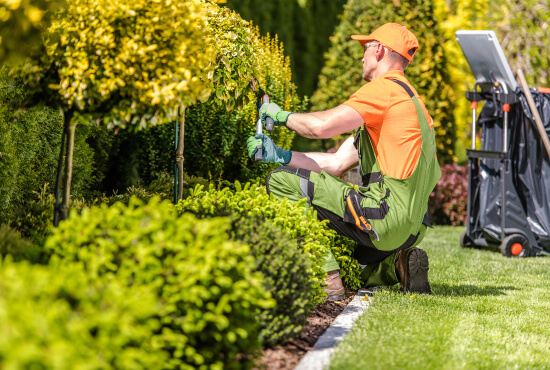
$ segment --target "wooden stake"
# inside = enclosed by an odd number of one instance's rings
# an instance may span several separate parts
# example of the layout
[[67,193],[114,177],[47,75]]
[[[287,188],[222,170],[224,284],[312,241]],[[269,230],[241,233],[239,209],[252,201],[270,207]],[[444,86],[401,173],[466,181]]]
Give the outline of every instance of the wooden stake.
[[520,68],[517,72],[520,84],[523,90],[530,108],[531,112],[534,117],[536,125],[545,147],[550,160],[550,141],[547,134],[537,109],[535,103],[524,75]]

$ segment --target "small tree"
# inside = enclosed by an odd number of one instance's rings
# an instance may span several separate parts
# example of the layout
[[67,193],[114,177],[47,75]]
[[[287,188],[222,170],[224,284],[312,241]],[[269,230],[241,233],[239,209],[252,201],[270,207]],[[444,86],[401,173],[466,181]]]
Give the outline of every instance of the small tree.
[[61,220],[68,216],[75,126],[80,122],[87,122],[92,118],[97,118],[110,127],[117,127],[138,130],[148,126],[180,120],[180,134],[178,155],[183,152],[184,118],[186,107],[209,94],[208,84],[205,74],[215,53],[207,33],[206,4],[200,0],[167,0],[155,1],[141,0],[97,1],[74,0],[54,16],[51,26],[45,31],[44,38],[45,53],[15,70],[29,86],[29,97],[59,107],[63,115],[67,146],[66,150],[63,201],[60,212]]
[[[265,176],[276,165],[267,163],[256,163],[248,157],[245,145],[246,139],[255,133],[255,124],[257,117],[256,99],[249,85],[251,77],[255,77],[263,89],[269,94],[271,101],[276,103],[286,110],[295,112],[304,110],[304,103],[300,101],[295,86],[291,81],[291,68],[289,58],[285,58],[282,45],[276,37],[260,36],[258,29],[229,9],[213,6],[208,16],[209,32],[215,41],[216,61],[208,75],[211,86],[212,93],[208,99],[189,107],[186,114],[186,125],[185,170],[190,174],[207,178],[245,181],[260,176]],[[151,178],[155,172],[170,171],[172,163],[168,153],[163,152],[164,144],[159,138],[173,135],[171,128],[166,125],[161,127],[155,127],[140,135],[140,170],[144,171],[144,178]],[[277,128],[269,136],[281,147],[289,150],[294,136],[293,131]]]

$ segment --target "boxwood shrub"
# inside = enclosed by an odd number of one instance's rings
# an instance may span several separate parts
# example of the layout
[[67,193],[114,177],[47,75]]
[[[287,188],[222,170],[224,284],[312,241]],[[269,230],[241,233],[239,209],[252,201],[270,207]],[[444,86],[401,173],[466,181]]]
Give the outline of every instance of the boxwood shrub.
[[243,185],[236,181],[234,190],[226,188],[217,191],[212,184],[207,191],[201,184],[192,190],[189,197],[179,202],[176,207],[180,212],[195,211],[204,208],[214,211],[221,204],[240,215],[245,216],[259,216],[264,217],[275,225],[281,228],[297,241],[298,245],[310,259],[312,265],[313,275],[312,279],[316,283],[315,302],[319,303],[323,301],[325,296],[322,285],[326,277],[326,273],[321,267],[328,250],[330,249],[340,264],[341,268],[341,275],[345,284],[352,289],[356,289],[361,286],[360,275],[360,268],[356,260],[352,256],[354,243],[346,238],[339,237],[336,232],[326,227],[327,221],[319,221],[314,210],[305,208],[305,198],[295,204],[287,200],[281,200],[267,194],[265,187],[257,180],[253,182],[249,182]]
[[161,328],[157,313],[163,309],[155,293],[148,286],[129,286],[114,280],[109,283],[91,278],[80,266],[56,259],[48,266],[31,265],[26,262],[15,263],[11,257],[0,258],[0,369],[63,369],[158,368],[168,357],[168,353],[152,345],[151,336]]
[[213,206],[203,206],[199,203],[192,213],[200,218],[208,218],[222,216],[228,216],[232,218],[231,227],[228,232],[232,239],[241,241],[249,244],[256,263],[256,267],[264,276],[264,285],[276,301],[276,305],[270,309],[261,311],[259,315],[260,325],[259,337],[263,345],[273,345],[284,342],[301,332],[302,328],[315,304],[315,293],[318,285],[312,278],[313,271],[310,260],[297,245],[296,240],[292,239],[289,234],[273,224],[263,216],[247,216],[243,217],[233,212],[223,203],[217,203]]
[[119,280],[128,285],[146,286],[152,288],[165,307],[160,318],[161,329],[152,337],[152,345],[169,353],[171,358],[163,364],[163,368],[238,368],[247,366],[251,359],[251,355],[259,346],[257,333],[258,327],[256,315],[259,310],[272,307],[274,303],[264,288],[261,274],[254,271],[254,260],[247,245],[229,239],[227,232],[231,225],[228,218],[218,218],[200,220],[189,214],[179,217],[171,203],[154,198],[146,205],[133,197],[127,206],[119,202],[110,207],[106,205],[83,210],[80,214],[73,214],[54,231],[45,244],[47,250],[69,262],[80,262],[92,277],[100,279]]

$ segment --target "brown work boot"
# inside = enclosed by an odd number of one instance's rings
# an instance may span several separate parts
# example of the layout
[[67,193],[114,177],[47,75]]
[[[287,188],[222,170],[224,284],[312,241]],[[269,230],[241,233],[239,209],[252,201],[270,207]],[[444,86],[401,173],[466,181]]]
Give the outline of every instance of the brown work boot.
[[334,270],[327,273],[327,277],[325,281],[325,285],[328,285],[323,289],[328,295],[327,299],[333,301],[339,301],[345,299],[345,291],[339,274],[339,270]]
[[424,250],[415,247],[398,251],[395,260],[395,270],[403,292],[409,292],[423,294],[430,294],[432,293],[428,278],[429,262],[427,254]]

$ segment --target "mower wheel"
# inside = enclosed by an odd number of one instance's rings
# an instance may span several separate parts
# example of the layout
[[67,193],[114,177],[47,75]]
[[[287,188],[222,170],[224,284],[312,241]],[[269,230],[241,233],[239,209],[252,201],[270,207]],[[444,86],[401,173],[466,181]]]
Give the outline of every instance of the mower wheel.
[[528,241],[523,235],[519,234],[512,234],[505,237],[500,245],[500,249],[503,255],[507,257],[529,257],[531,253],[531,249]]
[[468,237],[467,232],[466,230],[461,234],[460,239],[460,246],[463,248],[474,248],[474,244],[471,240],[469,236]]

